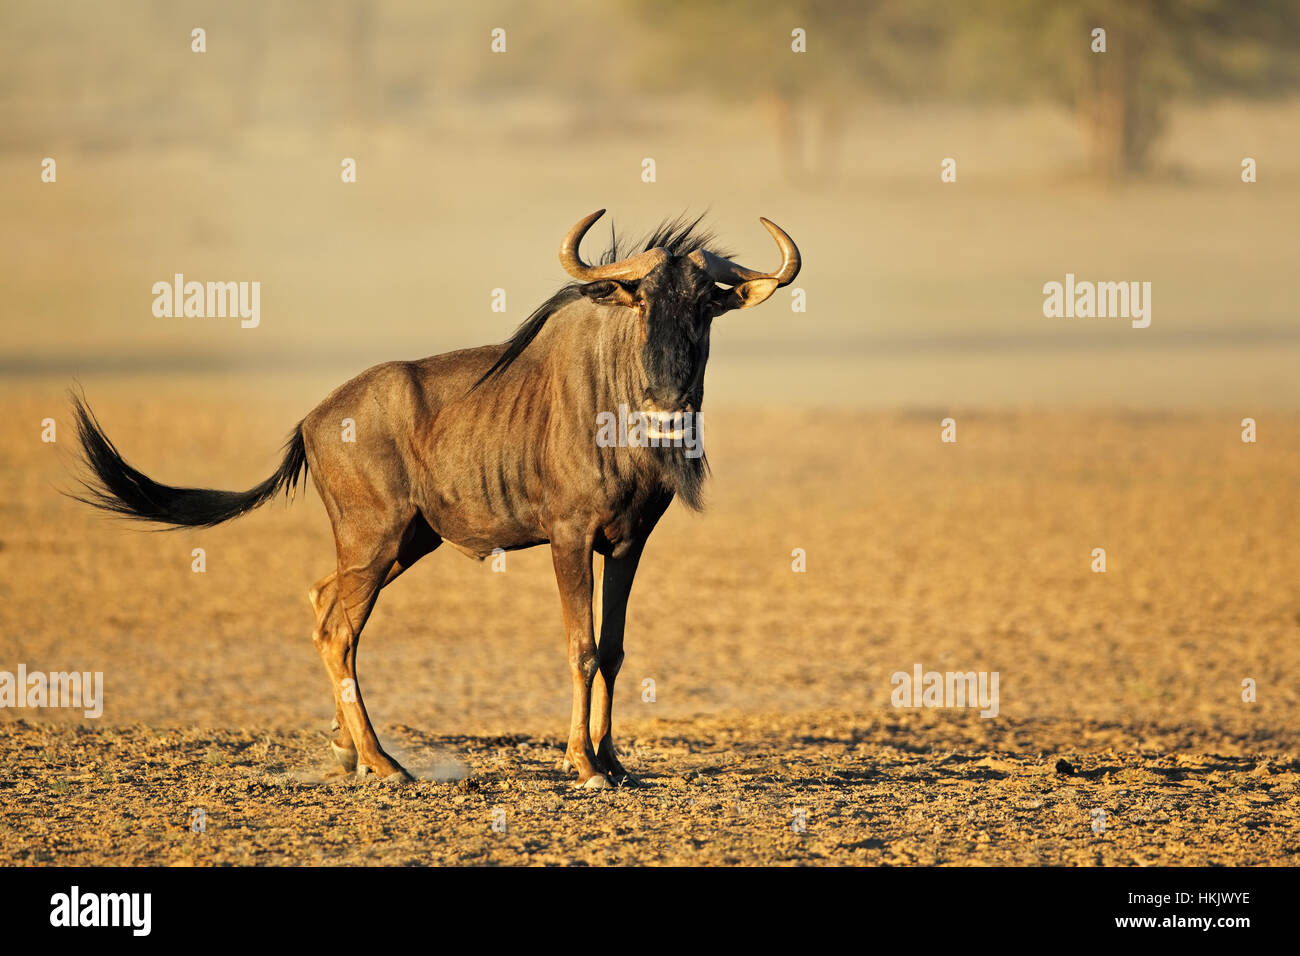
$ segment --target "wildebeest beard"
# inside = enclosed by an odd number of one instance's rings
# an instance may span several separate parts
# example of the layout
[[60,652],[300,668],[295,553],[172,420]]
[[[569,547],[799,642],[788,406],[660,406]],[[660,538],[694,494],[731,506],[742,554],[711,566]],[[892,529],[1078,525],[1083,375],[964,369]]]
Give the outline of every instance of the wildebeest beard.
[[[703,452],[702,437],[699,430],[700,421],[697,413],[683,417],[683,439],[654,446],[630,449],[634,455],[654,467],[658,479],[668,488],[690,509],[698,511],[703,510],[703,487],[709,472],[707,457]],[[698,457],[688,453],[692,449],[698,449]]]

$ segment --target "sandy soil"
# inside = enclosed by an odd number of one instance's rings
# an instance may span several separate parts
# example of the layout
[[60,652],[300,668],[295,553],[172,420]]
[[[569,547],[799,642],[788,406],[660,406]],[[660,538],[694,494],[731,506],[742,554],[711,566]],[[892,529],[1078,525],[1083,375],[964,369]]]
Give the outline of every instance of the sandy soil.
[[[573,789],[557,765],[563,737],[435,735],[403,726],[388,727],[388,737],[422,779],[407,786],[324,776],[322,733],[126,728],[88,732],[22,723],[11,728],[3,833],[6,862],[76,864],[463,864],[696,865],[811,864],[1288,865],[1297,861],[1297,762],[1270,756],[1273,740],[1225,737],[1196,728],[1047,721],[866,720],[828,711],[805,715],[725,715],[686,721],[636,721],[625,749],[641,774],[641,787],[601,793]],[[195,809],[202,809],[203,831],[194,833]],[[1093,829],[1098,809],[1105,810],[1104,830]]]
[[[306,588],[331,567],[329,526],[315,494],[206,533],[143,534],[58,496],[72,449],[60,383],[31,380],[0,386],[6,409],[0,439],[0,669],[103,671],[104,717],[89,721],[65,710],[0,710],[7,769],[0,773],[0,863],[855,863],[1292,864],[1300,847],[1297,744],[1300,691],[1299,539],[1300,418],[1251,410],[1211,413],[917,411],[890,413],[718,410],[710,416],[711,507],[703,516],[672,509],[652,539],[631,604],[627,659],[616,697],[615,734],[644,786],[607,793],[574,792],[559,767],[569,700],[558,603],[545,549],[511,555],[504,575],[443,548],[385,591],[360,647],[360,678],[381,736],[423,779],[406,788],[326,776],[330,692],[311,644]],[[88,381],[90,399],[127,459],[165,482],[245,488],[269,473],[281,437],[330,383],[254,387],[232,379]],[[1000,673],[999,716],[984,720],[969,709],[894,709],[890,674],[923,668]],[[939,442],[939,418],[958,419],[958,444]],[[1259,418],[1259,443],[1239,441],[1244,414]],[[40,419],[58,419],[58,443],[40,442]],[[1107,549],[1107,573],[1090,571],[1095,547]],[[807,573],[791,572],[792,549],[807,551]],[[206,833],[190,832],[192,808],[205,810]],[[206,549],[207,572],[190,571],[195,547]],[[1246,678],[1257,682],[1256,702],[1241,699]]]

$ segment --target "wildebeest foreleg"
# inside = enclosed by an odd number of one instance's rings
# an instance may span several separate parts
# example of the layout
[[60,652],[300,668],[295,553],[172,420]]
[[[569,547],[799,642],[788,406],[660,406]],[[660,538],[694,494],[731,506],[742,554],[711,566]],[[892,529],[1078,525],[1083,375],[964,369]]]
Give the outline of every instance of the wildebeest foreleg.
[[562,605],[573,691],[570,733],[565,758],[578,772],[577,785],[597,788],[610,786],[609,781],[597,768],[589,727],[592,683],[599,666],[593,631],[592,604],[592,534],[581,529],[552,529],[551,549]]
[[599,671],[594,680],[592,693],[591,738],[596,749],[596,763],[598,768],[615,782],[623,784],[636,784],[635,780],[622,766],[617,756],[612,737],[612,709],[615,681],[624,658],[623,644],[627,602],[644,544],[642,540],[625,556],[620,558],[608,557],[604,559],[601,593],[601,621],[598,648]]

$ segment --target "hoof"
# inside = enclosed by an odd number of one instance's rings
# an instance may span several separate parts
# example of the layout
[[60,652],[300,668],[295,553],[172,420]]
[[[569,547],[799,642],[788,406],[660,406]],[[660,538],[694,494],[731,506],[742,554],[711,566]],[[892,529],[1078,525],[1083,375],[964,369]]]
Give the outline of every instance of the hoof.
[[340,747],[335,742],[331,741],[330,746],[336,760],[345,771],[350,773],[357,770],[358,758],[356,750],[351,750]]
[[373,778],[386,785],[398,785],[416,782],[415,778],[400,765],[394,763],[381,772],[365,764],[358,764],[356,771],[356,778],[361,779]]
[[607,777],[602,774],[598,773],[585,780],[577,783],[574,785],[583,789],[612,789],[612,786]]
[[[626,780],[633,780],[632,776],[619,762],[598,758],[595,765],[597,770],[607,776],[613,783],[621,785]],[[632,784],[635,785],[634,779]]]

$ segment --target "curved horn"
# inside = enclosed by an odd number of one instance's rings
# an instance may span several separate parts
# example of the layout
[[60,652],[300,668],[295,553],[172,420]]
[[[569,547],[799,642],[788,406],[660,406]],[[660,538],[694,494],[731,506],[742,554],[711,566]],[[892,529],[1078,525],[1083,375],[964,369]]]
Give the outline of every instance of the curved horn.
[[639,280],[668,258],[668,254],[663,248],[656,248],[612,264],[593,266],[584,263],[578,252],[581,241],[593,224],[605,213],[606,209],[600,209],[581,220],[569,231],[562,242],[559,255],[562,266],[571,276],[584,281],[593,281],[605,279],[626,280]]
[[764,273],[749,269],[702,249],[690,254],[689,258],[717,282],[733,286],[756,279],[775,279],[778,288],[787,285],[794,280],[801,268],[801,257],[798,249],[791,237],[778,226],[766,218],[760,217],[760,221],[776,242],[782,254],[782,265],[773,273]]

